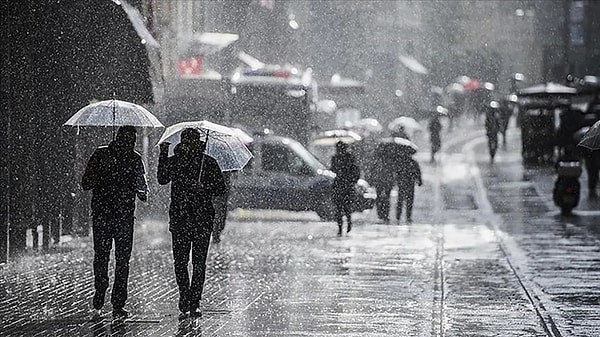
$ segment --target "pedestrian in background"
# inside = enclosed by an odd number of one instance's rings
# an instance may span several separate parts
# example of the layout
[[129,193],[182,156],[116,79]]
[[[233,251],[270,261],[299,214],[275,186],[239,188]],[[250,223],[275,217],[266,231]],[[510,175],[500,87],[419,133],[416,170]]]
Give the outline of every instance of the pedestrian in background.
[[223,172],[223,176],[226,187],[226,192],[223,194],[215,195],[213,198],[213,205],[215,209],[215,215],[213,231],[212,237],[214,243],[219,243],[221,240],[221,234],[224,229],[225,228],[228,210],[228,204],[231,187],[231,172]]
[[91,203],[93,228],[94,261],[93,261],[95,293],[93,299],[93,306],[98,316],[104,304],[106,290],[109,286],[108,267],[113,240],[115,245],[115,265],[114,280],[111,297],[111,301],[113,309],[113,317],[121,319],[129,317],[130,313],[123,309],[126,302],[129,271],[129,264],[133,243],[135,200],[136,196],[146,203],[148,190],[145,175],[145,171],[141,156],[134,149],[136,138],[136,129],[132,126],[121,126],[118,131],[115,139],[107,146],[102,146],[95,150],[88,162],[80,184],[84,190],[92,190],[93,195]]
[[422,186],[422,176],[420,166],[416,160],[407,154],[400,159],[399,164],[396,168],[396,181],[398,188],[398,195],[396,209],[396,219],[399,224],[401,217],[404,203],[406,208],[406,217],[407,223],[412,223],[412,212],[414,203],[415,185]]
[[[163,185],[171,183],[171,200],[169,208],[169,229],[172,235],[172,245],[175,276],[179,291],[179,304],[180,318],[185,318],[188,314],[192,317],[201,317],[200,304],[205,279],[207,255],[214,224],[215,211],[213,205],[213,196],[226,194],[226,187],[222,173],[215,159],[203,154],[207,144],[202,140],[202,136],[197,129],[188,128],[183,130],[181,134],[181,142],[174,147],[174,156],[168,156],[169,143],[161,143],[157,175],[159,184]],[[192,259],[192,275],[191,282],[188,267],[191,253]]]
[[494,160],[498,147],[498,134],[500,130],[500,123],[499,110],[497,102],[493,101],[485,107],[485,122],[484,122],[486,134],[488,141],[488,147],[490,158],[490,163],[493,164]]
[[428,129],[430,133],[431,153],[431,163],[435,162],[435,155],[441,148],[441,137],[440,132],[441,134],[442,127],[439,114],[435,113],[430,119],[428,126]]
[[372,181],[377,193],[375,204],[378,218],[386,223],[389,223],[390,203],[390,196],[395,183],[394,172],[395,163],[395,158],[389,154],[393,152],[391,149],[392,145],[386,142],[382,142],[377,145],[375,151]]
[[347,144],[339,140],[336,144],[336,152],[331,160],[331,169],[336,175],[332,188],[333,194],[333,199],[336,209],[336,219],[338,226],[338,236],[342,236],[343,221],[343,217],[346,216],[347,228],[346,232],[350,232],[352,227],[352,221],[351,217],[354,193],[354,186],[360,177],[360,170],[353,155],[349,152]]

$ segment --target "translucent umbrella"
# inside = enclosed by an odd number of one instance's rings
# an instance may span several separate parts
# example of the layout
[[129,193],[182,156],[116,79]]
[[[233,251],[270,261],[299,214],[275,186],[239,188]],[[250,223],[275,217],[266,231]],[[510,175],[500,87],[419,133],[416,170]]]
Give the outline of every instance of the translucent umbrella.
[[229,127],[203,120],[204,121],[183,122],[167,127],[157,144],[157,146],[163,143],[170,143],[169,150],[172,155],[174,147],[181,141],[181,134],[184,129],[191,128],[198,130],[205,138],[206,146],[204,153],[205,154],[215,159],[220,167],[221,171],[232,171],[241,170],[250,160],[253,156],[240,137],[239,132]]
[[156,128],[164,126],[155,116],[142,106],[129,102],[114,99],[97,102],[90,104],[82,108],[67,121],[62,125],[69,126],[123,126],[128,125],[140,127],[149,127]]
[[600,121],[594,123],[584,135],[580,142],[576,146],[585,148],[592,151],[599,150],[600,148]]

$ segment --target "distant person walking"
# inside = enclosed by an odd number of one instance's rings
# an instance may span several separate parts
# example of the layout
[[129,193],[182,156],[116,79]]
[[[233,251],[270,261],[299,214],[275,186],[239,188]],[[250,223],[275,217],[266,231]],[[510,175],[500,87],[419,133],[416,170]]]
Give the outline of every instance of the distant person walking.
[[406,208],[406,217],[407,223],[412,223],[412,212],[414,203],[415,185],[422,186],[422,178],[420,166],[416,160],[409,155],[405,155],[401,159],[398,166],[396,168],[396,181],[398,188],[398,198],[396,208],[396,219],[399,224],[404,204]]
[[95,293],[93,299],[93,306],[98,312],[102,309],[109,284],[108,267],[113,240],[115,245],[115,264],[114,281],[111,297],[111,301],[113,308],[113,317],[120,319],[131,316],[124,308],[127,297],[127,287],[129,272],[129,264],[133,243],[135,200],[136,196],[146,203],[148,190],[145,175],[145,171],[141,156],[134,151],[136,139],[136,129],[132,126],[121,126],[118,131],[115,139],[107,146],[102,146],[95,150],[89,160],[81,181],[81,185],[84,190],[92,190],[93,195],[91,204],[93,224],[94,261],[93,261]]
[[[223,176],[216,161],[203,153],[206,146],[199,131],[191,128],[181,131],[181,142],[174,147],[174,156],[168,156],[169,143],[161,143],[157,175],[159,184],[163,185],[171,183],[171,201],[169,209],[169,229],[172,235],[172,242],[175,276],[179,291],[179,301],[180,319],[189,315],[195,317],[201,316],[200,303],[205,279],[207,255],[214,224],[215,211],[213,205],[213,196],[226,194],[226,187]],[[192,274],[191,283],[188,268],[191,252],[192,258]]]
[[431,153],[431,163],[435,162],[435,156],[437,152],[441,149],[441,133],[442,127],[439,114],[436,114],[431,117],[428,125],[428,129],[430,133]]
[[375,150],[374,161],[372,168],[372,182],[376,190],[376,209],[378,218],[384,222],[389,224],[390,202],[390,196],[395,182],[394,173],[395,159],[390,155],[392,146],[388,143],[382,142],[377,145]]
[[346,232],[350,232],[352,228],[352,221],[351,217],[352,211],[354,191],[354,186],[360,177],[360,170],[353,155],[349,152],[347,143],[340,141],[336,143],[336,152],[331,160],[331,169],[336,175],[333,185],[333,199],[336,209],[336,219],[338,226],[338,236],[342,236],[343,221],[343,217],[346,216],[347,228]]
[[498,147],[498,134],[500,131],[500,113],[496,102],[491,102],[485,109],[485,125],[486,135],[488,139],[488,147],[490,158],[490,163],[494,164],[494,160]]

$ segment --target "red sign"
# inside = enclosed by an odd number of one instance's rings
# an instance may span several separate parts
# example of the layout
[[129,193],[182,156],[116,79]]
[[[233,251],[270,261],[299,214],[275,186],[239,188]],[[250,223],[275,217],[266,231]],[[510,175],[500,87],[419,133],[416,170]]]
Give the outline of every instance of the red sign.
[[202,56],[197,56],[190,58],[182,59],[178,60],[176,65],[178,73],[181,75],[200,75],[202,68]]

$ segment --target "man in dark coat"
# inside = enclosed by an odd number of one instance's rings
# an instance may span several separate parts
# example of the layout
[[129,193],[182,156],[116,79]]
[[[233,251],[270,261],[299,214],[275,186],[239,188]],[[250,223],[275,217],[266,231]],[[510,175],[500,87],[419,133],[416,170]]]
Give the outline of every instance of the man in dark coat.
[[[180,297],[178,307],[183,318],[189,312],[192,317],[201,315],[199,309],[205,278],[206,262],[214,220],[215,212],[213,205],[213,197],[226,193],[226,187],[222,173],[215,159],[203,154],[206,144],[198,130],[189,128],[182,131],[181,138],[181,143],[176,145],[173,156],[168,156],[168,143],[161,143],[157,175],[159,184],[163,185],[171,183],[171,201],[169,211],[169,229],[172,235],[172,244],[175,275]],[[191,251],[193,271],[191,281],[187,270]]]
[[103,307],[106,291],[109,285],[108,266],[113,239],[115,243],[115,277],[112,291],[111,300],[113,307],[113,316],[117,318],[125,318],[129,316],[128,312],[123,309],[127,298],[127,284],[129,272],[129,263],[133,242],[135,199],[137,195],[140,200],[147,201],[147,186],[144,166],[140,155],[134,151],[136,136],[136,129],[132,126],[124,126],[119,129],[115,139],[107,146],[102,146],[97,149],[90,158],[82,178],[81,185],[84,190],[93,190],[92,203],[94,258],[93,262],[95,294],[93,300],[93,306],[98,312]]
[[403,204],[406,203],[406,218],[408,223],[412,223],[412,212],[414,201],[415,183],[422,187],[422,178],[420,166],[416,160],[409,155],[404,155],[396,168],[396,176],[398,188],[398,194],[396,218],[399,223],[402,213]]
[[485,107],[485,128],[486,134],[488,141],[488,147],[490,158],[490,162],[493,163],[498,147],[498,134],[500,130],[499,113],[499,109],[493,103]]
[[394,149],[395,145],[387,142],[381,142],[376,147],[374,156],[371,181],[376,189],[376,209],[378,218],[386,223],[389,223],[390,201],[391,192],[394,186],[395,181],[394,174],[394,169],[396,162],[394,156],[389,155],[395,152]]
[[338,226],[338,236],[342,235],[343,217],[345,214],[347,223],[347,232],[351,232],[352,222],[351,218],[354,193],[354,186],[360,177],[360,170],[353,155],[348,150],[348,145],[342,141],[336,142],[336,152],[331,160],[331,169],[336,175],[332,188],[333,196],[333,200],[336,207],[336,219]]
[[441,135],[440,135],[442,128],[439,115],[435,114],[430,120],[428,125],[428,129],[430,133],[431,153],[431,163],[435,162],[435,155],[441,148]]

